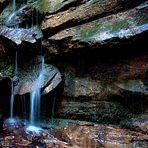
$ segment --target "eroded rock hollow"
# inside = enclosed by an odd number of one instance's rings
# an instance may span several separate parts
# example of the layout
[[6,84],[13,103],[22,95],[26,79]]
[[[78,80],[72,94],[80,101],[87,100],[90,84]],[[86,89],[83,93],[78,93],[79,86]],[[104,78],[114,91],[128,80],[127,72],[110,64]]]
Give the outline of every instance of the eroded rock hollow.
[[[60,147],[77,148],[117,147],[121,148],[124,147],[147,148],[148,142],[148,47],[147,43],[148,35],[148,0],[46,0],[0,0],[0,125],[1,129],[0,138],[0,147],[8,146],[13,147],[33,147],[37,146],[44,147]],[[30,131],[24,130],[24,126],[31,120],[30,117],[37,116],[37,114],[30,115],[33,107],[40,110],[41,119],[40,126],[45,130],[40,134],[39,130],[30,139]],[[2,124],[4,120],[9,117],[9,112],[13,112],[14,115],[22,119],[21,124],[17,122],[13,125],[14,129],[9,128],[13,137],[9,137],[10,131],[8,132],[7,127],[13,124]],[[38,89],[40,94],[40,107],[31,106],[31,99]],[[18,123],[20,126],[16,128]]]

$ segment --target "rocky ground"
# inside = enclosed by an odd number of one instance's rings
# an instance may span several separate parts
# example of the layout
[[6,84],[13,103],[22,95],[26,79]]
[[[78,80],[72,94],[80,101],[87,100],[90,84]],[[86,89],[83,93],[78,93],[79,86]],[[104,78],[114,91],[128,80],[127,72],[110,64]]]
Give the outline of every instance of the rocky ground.
[[[148,27],[148,19],[147,15],[148,7],[148,0],[57,0],[45,0],[35,1],[27,0],[23,3],[17,2],[16,9],[14,13],[12,3],[8,0],[2,0],[0,3],[0,57],[0,72],[2,73],[0,77],[0,90],[10,91],[10,86],[4,86],[4,77],[7,78],[6,84],[10,85],[9,81],[14,75],[15,55],[16,49],[18,53],[18,59],[19,71],[21,71],[21,77],[28,79],[30,75],[32,79],[34,74],[29,71],[29,68],[22,68],[39,54],[44,54],[46,64],[51,64],[58,68],[60,72],[60,79],[62,74],[63,83],[58,92],[58,98],[56,103],[54,116],[61,118],[92,121],[98,124],[112,124],[133,130],[129,135],[137,135],[139,142],[138,144],[132,139],[136,139],[136,136],[128,138],[128,132],[124,130],[115,128],[107,127],[107,139],[111,144],[116,143],[116,139],[118,139],[117,147],[122,147],[120,143],[128,143],[132,144],[136,147],[146,147],[145,140],[140,140],[147,135],[148,123],[148,53],[147,49]],[[53,90],[59,83],[59,76],[46,83],[43,88],[43,94],[50,94],[42,97],[52,100],[54,92]],[[115,136],[115,141],[110,137],[114,131],[125,134],[127,142],[121,140]],[[80,126],[68,127],[77,131],[77,128],[84,129],[90,127]],[[95,141],[99,141],[99,146],[94,142],[92,142],[96,147],[101,146],[97,135],[93,134]],[[10,92],[6,95],[9,99]],[[91,130],[97,129],[93,126]],[[86,147],[81,145],[78,144],[79,147]],[[107,141],[105,146],[108,147]],[[2,97],[6,93],[2,93]]]
[[69,120],[65,120],[62,119],[58,120],[53,120],[52,122],[46,121],[42,122],[42,123],[46,129],[42,130],[42,134],[34,135],[31,133],[24,132],[27,131],[22,127],[14,129],[11,133],[8,133],[8,130],[4,129],[4,133],[1,135],[0,139],[0,143],[2,147],[20,147],[24,148],[33,147],[38,147],[45,148],[43,147],[52,148],[85,148],[97,148],[104,147],[111,148],[118,147],[116,148],[125,147],[142,148],[146,148],[148,143],[147,144],[148,136],[139,132],[130,131],[125,129],[121,129],[117,127],[103,125],[95,124],[88,122],[84,122]]

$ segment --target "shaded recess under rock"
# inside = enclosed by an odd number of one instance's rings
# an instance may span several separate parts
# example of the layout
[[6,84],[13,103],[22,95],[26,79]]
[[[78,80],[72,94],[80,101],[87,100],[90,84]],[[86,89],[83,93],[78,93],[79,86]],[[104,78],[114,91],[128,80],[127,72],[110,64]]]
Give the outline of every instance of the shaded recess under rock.
[[[53,98],[51,92],[63,79],[64,85],[63,94],[58,99],[56,103],[54,117],[93,121],[94,123],[113,124],[134,130],[133,132],[124,129],[120,129],[104,125],[97,124],[93,126],[89,123],[84,125],[77,125],[73,124],[68,127],[58,130],[59,138],[67,142],[62,142],[49,135],[36,143],[45,144],[52,148],[57,146],[64,147],[71,147],[76,146],[81,148],[90,145],[92,147],[121,147],[125,146],[130,147],[140,147],[147,148],[148,96],[148,53],[147,49],[148,27],[148,19],[147,15],[148,7],[148,0],[85,0],[70,0],[66,1],[62,0],[46,0],[34,1],[28,0],[26,4],[21,4],[17,1],[16,12],[11,15],[12,9],[12,5],[6,0],[0,2],[0,21],[0,73],[2,73],[5,79],[0,80],[0,98],[9,98],[11,94],[4,90],[11,90],[11,79],[14,73],[14,60],[15,52],[18,51],[18,60],[19,82],[16,88],[15,94],[25,94],[33,90],[31,86],[33,81],[39,74],[38,70],[42,65],[33,61],[37,54],[44,54],[45,58],[45,80],[42,86],[42,94],[46,94],[42,99],[49,100]],[[16,146],[21,146],[25,144],[26,147],[36,144],[24,139],[21,142],[20,131],[15,132],[12,137],[6,136],[6,139],[0,138],[1,144],[7,144],[11,141]],[[4,108],[7,100],[2,100],[0,110],[7,111]],[[52,112],[49,106],[46,106],[49,111],[48,116]],[[31,14],[37,14],[33,19]],[[83,142],[77,140],[80,136]],[[18,23],[18,28],[14,26]],[[33,23],[34,27],[30,24]]]

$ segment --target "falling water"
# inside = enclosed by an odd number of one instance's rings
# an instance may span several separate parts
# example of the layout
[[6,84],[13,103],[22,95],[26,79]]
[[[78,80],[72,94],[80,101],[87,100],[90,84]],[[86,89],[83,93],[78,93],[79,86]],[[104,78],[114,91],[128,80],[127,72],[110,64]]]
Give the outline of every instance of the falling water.
[[[5,23],[6,25],[10,25],[11,21],[16,17],[17,14],[22,13],[23,10],[26,8],[26,5],[24,5],[17,10],[16,9],[15,6],[13,6],[14,8],[13,8],[13,12],[6,18]],[[17,25],[15,27],[19,27]],[[14,5],[14,4],[13,4]]]
[[[32,28],[34,25],[34,11],[32,11]],[[33,4],[34,2],[34,0],[33,0]]]
[[[35,124],[39,122],[40,112],[40,101],[41,93],[40,88],[35,89],[31,94],[30,97],[30,124],[34,126]],[[39,77],[37,79],[35,83],[35,86],[33,87],[39,86],[37,87],[41,87],[38,85],[41,85],[43,81],[43,77],[44,61],[44,57],[42,57],[42,63],[41,70],[39,74]]]
[[16,0],[13,0],[13,12],[15,12],[16,8]]
[[40,97],[41,93],[40,95],[40,89],[36,89],[38,90],[35,90],[32,92],[30,98],[31,96],[31,105],[30,103],[31,107],[30,105],[31,110],[30,115],[30,123],[31,125],[35,125],[37,121],[38,123],[39,121],[40,107]]
[[13,83],[12,81],[11,92],[11,96],[10,109],[10,118],[13,118],[13,112],[14,100],[14,92]]

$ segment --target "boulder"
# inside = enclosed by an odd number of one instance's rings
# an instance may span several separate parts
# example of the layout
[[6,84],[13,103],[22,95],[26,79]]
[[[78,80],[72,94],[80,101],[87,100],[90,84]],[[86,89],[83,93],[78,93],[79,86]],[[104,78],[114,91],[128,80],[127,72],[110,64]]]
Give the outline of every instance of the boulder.
[[44,64],[42,68],[42,64],[37,65],[33,65],[33,63],[30,65],[24,65],[23,68],[18,69],[18,75],[19,81],[17,85],[14,89],[14,93],[15,95],[17,94],[22,95],[27,93],[32,92],[35,90],[40,88],[42,92],[42,94],[47,94],[55,88],[60,84],[62,80],[61,75],[59,71],[56,67],[52,66],[53,65]]
[[[47,94],[54,89],[62,82],[62,78],[61,74],[58,69],[54,66],[49,64],[44,63],[44,58],[39,56],[37,57],[36,57],[27,63],[21,63],[21,67],[19,63],[16,64],[19,64],[14,66],[7,61],[0,61],[0,70],[5,76],[9,77],[11,83],[11,81],[13,81],[14,89],[14,95],[24,95],[24,94],[32,92],[37,89],[41,89],[42,94]],[[15,70],[17,69],[17,71]],[[17,68],[16,67],[17,65]],[[11,84],[10,85],[11,87]],[[5,97],[5,94],[4,95]]]

